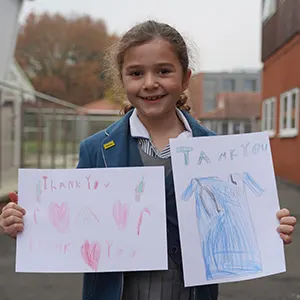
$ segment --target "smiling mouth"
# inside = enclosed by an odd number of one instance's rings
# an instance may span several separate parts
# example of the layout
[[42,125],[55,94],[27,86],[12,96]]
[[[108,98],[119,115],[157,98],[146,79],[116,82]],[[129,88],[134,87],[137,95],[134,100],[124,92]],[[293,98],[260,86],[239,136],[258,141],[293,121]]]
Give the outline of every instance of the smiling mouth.
[[158,96],[144,97],[140,96],[141,99],[149,101],[154,101],[159,100],[166,96],[167,95],[156,95]]

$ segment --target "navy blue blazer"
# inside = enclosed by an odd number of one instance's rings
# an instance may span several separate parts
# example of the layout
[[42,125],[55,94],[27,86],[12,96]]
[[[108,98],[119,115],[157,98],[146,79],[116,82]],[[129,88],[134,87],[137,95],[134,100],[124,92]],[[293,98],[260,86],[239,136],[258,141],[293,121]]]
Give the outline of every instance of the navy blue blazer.
[[[87,138],[80,143],[80,147],[79,160],[77,168],[82,168],[129,167],[129,155],[133,155],[138,152],[136,140],[132,138],[130,134],[129,119],[132,113],[132,109],[118,121],[114,123],[105,130],[99,132]],[[123,273],[112,272],[114,273],[88,273],[84,274],[82,297],[83,300],[120,300],[122,296],[123,282]],[[185,111],[182,111],[188,122],[192,130],[193,136],[210,136],[215,134],[201,125]],[[218,289],[216,285],[201,287],[201,289],[196,289],[196,294],[195,300],[217,300]],[[112,147],[105,147],[109,142]]]

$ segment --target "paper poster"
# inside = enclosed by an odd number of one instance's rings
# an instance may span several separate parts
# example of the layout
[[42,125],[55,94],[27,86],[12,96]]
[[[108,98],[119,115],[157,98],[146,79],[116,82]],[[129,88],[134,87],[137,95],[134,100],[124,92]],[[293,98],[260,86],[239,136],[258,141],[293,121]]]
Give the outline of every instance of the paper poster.
[[279,209],[279,204],[268,135],[264,132],[247,134],[206,137],[199,137],[188,139],[171,139],[172,162],[182,250],[185,286],[190,286],[237,281],[266,276],[285,271],[285,263],[283,243],[276,230],[279,223],[276,217],[276,213]]
[[19,203],[27,212],[24,218],[24,232],[17,237],[16,272],[96,272],[119,271],[158,270],[167,269],[167,252],[164,167],[137,167],[133,168],[54,170],[19,169]]

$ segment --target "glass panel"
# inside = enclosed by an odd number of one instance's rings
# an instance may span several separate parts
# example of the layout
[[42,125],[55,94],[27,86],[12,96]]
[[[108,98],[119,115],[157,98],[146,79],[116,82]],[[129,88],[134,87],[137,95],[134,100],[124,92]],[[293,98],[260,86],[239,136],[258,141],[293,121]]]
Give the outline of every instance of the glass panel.
[[235,90],[235,80],[233,79],[224,79],[223,84],[223,88],[224,92],[234,92]]
[[233,123],[233,134],[239,134],[240,132],[240,122],[237,122]]
[[292,100],[291,107],[292,105],[291,114],[291,128],[296,128],[296,108],[297,104],[296,106],[297,97],[296,93],[293,93],[292,96],[291,102]]
[[255,92],[257,87],[256,86],[256,80],[254,79],[246,79],[244,82],[244,91],[247,92]]
[[248,121],[244,123],[244,133],[251,133],[251,123],[252,122]]
[[215,132],[216,134],[217,130],[217,121],[212,121],[212,126],[211,131]]
[[288,98],[286,95],[283,100],[283,129],[286,129],[287,127],[287,118],[288,102]]
[[271,101],[270,106],[270,128],[268,129],[272,130],[275,130],[275,101]]
[[216,107],[216,102],[215,98],[205,98],[203,103],[204,111],[205,112],[209,112],[215,109]]
[[266,101],[264,102],[263,111],[263,115],[262,126],[262,130],[268,130],[268,115],[269,117],[268,108],[268,102]]
[[222,130],[221,134],[226,135],[228,134],[228,123],[226,122],[227,123],[223,122],[222,125],[222,129],[220,130]]

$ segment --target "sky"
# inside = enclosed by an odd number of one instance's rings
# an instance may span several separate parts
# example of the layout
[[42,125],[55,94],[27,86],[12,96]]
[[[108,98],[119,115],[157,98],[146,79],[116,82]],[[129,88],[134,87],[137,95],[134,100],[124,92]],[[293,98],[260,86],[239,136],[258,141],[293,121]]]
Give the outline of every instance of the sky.
[[245,69],[256,69],[261,67],[261,0],[138,0],[39,0],[29,1],[25,0],[19,21],[24,22],[28,14],[33,11],[39,13],[46,11],[52,13],[58,12],[64,15],[81,15],[86,14],[104,20],[110,33],[122,34],[137,23],[149,19],[154,19],[174,26],[185,38],[193,56],[193,68],[197,71],[229,71]]

